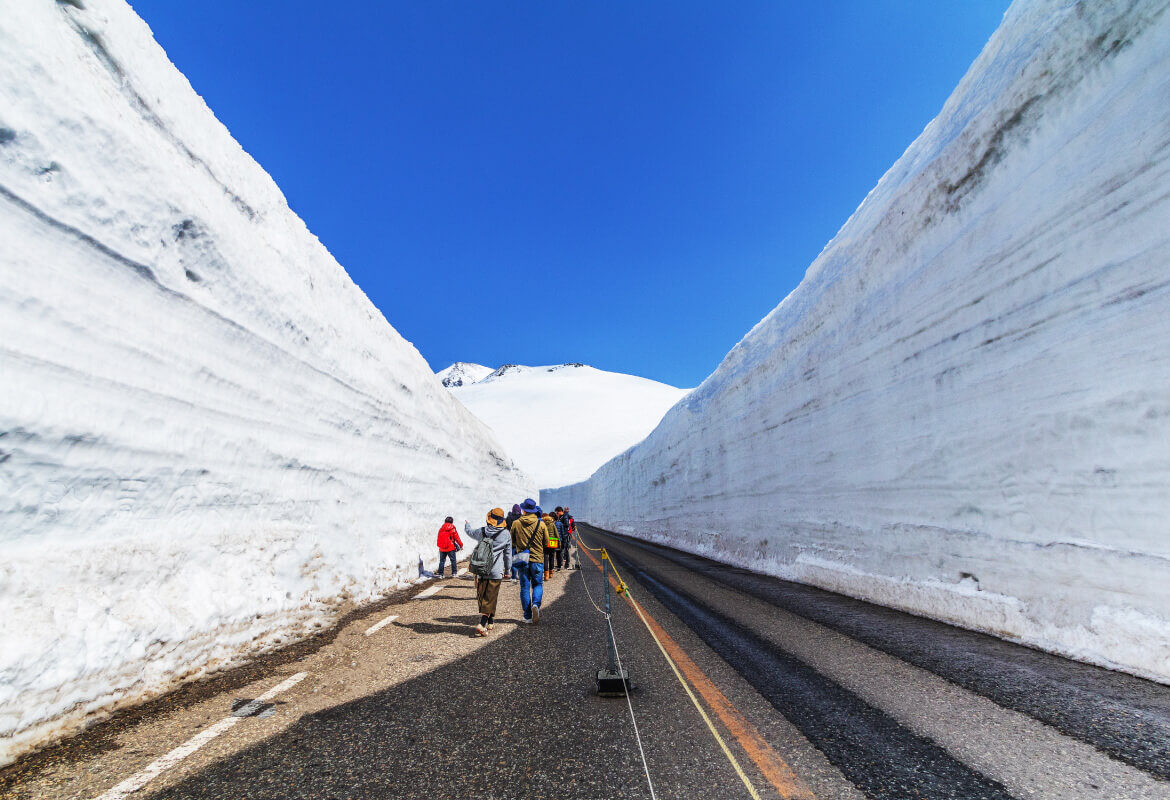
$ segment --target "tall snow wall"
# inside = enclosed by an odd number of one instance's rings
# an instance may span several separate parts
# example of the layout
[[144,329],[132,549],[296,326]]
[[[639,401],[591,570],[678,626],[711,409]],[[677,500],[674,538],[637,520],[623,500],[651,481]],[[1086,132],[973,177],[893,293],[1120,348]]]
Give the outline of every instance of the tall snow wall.
[[738,344],[703,385],[673,408],[645,441],[600,468],[589,481],[544,493],[543,505],[569,504],[578,518],[629,534],[1164,681],[1170,680],[1170,19],[1166,2],[1017,2],[939,114],[877,185],[810,267],[803,282]]
[[116,0],[17,0],[0,17],[0,764],[105,712],[308,632],[331,617],[338,600],[371,598],[418,576],[420,554],[431,561],[436,527],[447,513],[477,519],[490,507],[513,502],[532,489],[483,425],[443,388],[413,346],[401,338],[288,206],[279,189],[214,117],[128,6]]

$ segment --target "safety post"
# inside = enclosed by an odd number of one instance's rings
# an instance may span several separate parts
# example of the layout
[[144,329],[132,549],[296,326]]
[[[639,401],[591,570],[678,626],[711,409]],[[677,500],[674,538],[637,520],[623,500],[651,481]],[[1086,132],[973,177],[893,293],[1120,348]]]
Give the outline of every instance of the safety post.
[[603,548],[601,552],[605,587],[604,604],[604,611],[607,628],[607,640],[608,662],[607,669],[597,670],[597,691],[599,696],[610,697],[626,697],[629,680],[628,671],[619,668],[616,659],[616,652],[611,614],[611,604],[610,559],[607,551]]

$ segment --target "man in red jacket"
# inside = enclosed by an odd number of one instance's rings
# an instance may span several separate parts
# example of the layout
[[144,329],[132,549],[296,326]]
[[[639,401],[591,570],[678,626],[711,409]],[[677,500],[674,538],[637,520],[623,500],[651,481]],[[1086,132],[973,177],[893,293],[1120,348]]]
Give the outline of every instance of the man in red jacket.
[[438,578],[443,578],[443,571],[446,560],[449,556],[451,564],[451,575],[455,576],[457,569],[457,552],[462,549],[463,545],[452,517],[448,516],[438,532],[437,543],[440,554],[439,567],[437,573]]

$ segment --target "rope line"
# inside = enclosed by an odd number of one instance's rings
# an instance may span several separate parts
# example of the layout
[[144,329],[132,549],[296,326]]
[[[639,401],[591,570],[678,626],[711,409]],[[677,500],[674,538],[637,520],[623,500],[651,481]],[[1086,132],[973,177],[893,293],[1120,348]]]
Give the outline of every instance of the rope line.
[[578,533],[575,530],[573,536],[574,536],[579,546],[580,546],[586,550],[600,553],[602,550],[602,548],[591,548],[584,544]]
[[[761,800],[758,792],[695,695],[676,664],[667,651],[643,613],[640,606],[630,594],[627,585],[618,577],[619,586],[624,590],[625,597],[634,609],[696,709],[743,783],[753,800]],[[608,552],[603,548],[589,548],[585,549],[601,552],[613,569],[613,560],[608,557]],[[601,568],[600,564],[594,559],[595,566]]]
[[656,800],[656,795],[635,716],[629,689],[616,640],[611,618],[608,614],[606,619],[617,663],[619,674],[622,680],[624,692],[626,697],[640,755],[652,800]]
[[753,800],[760,800],[760,796],[748,777],[694,694],[676,665],[643,615],[638,603],[627,593],[627,597],[671,668],[722,750],[734,768]]
[[585,570],[578,570],[579,574],[581,574],[582,580],[585,586],[585,590],[590,603],[598,613],[600,613],[608,619],[608,615],[599,607],[592,597],[588,587],[588,582],[585,576]]
[[[635,714],[630,696],[630,688],[626,679],[612,622],[612,615],[602,610],[593,599],[583,569],[580,572],[587,596],[591,605],[605,617],[609,635],[613,646],[619,673],[621,677],[624,691],[639,752],[648,786],[650,792],[651,800],[656,800],[656,795]],[[580,546],[581,542],[578,536],[577,541]]]

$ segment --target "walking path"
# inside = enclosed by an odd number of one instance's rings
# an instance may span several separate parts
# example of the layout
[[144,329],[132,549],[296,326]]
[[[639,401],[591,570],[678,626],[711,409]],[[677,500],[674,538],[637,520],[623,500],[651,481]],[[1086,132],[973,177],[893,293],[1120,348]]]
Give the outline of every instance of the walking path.
[[547,581],[541,625],[521,625],[517,584],[504,583],[494,633],[484,640],[471,634],[478,619],[471,576],[437,581],[351,614],[326,635],[131,712],[0,773],[0,796],[16,798],[429,798],[650,798],[648,772],[657,798],[1164,798],[1170,797],[1170,689],[936,623],[581,526],[586,543],[607,548],[630,593],[612,597],[612,631],[635,686],[629,700],[596,697],[593,676],[605,665],[608,630],[599,611],[604,584],[599,553],[584,553],[582,571],[562,571]]

